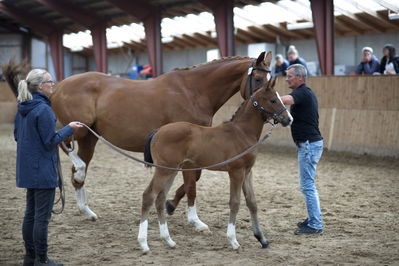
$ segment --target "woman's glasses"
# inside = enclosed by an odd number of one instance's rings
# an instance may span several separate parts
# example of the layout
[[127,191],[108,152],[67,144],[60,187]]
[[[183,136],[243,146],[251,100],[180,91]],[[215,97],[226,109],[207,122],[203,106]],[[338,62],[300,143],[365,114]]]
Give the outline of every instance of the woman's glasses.
[[44,84],[45,83],[50,83],[51,85],[55,85],[55,82],[51,80],[47,80],[49,81],[45,81],[41,82]]

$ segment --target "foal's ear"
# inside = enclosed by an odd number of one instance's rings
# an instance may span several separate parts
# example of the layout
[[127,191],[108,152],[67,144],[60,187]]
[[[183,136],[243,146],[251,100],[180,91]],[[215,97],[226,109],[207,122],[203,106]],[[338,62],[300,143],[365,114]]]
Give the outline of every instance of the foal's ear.
[[269,89],[274,88],[276,81],[276,77],[272,77],[269,81],[267,85],[267,89]]
[[261,64],[265,57],[265,51],[261,53],[258,57],[256,63],[257,66]]
[[276,77],[272,77],[271,81],[269,82],[271,83],[270,88],[274,88],[276,83],[277,78]]

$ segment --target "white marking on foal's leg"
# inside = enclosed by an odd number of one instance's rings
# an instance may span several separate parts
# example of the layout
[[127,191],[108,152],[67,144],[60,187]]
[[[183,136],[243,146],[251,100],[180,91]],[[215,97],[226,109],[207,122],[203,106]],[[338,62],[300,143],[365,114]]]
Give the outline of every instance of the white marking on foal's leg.
[[74,171],[74,180],[75,180],[79,183],[83,183],[85,179],[85,173],[86,165],[84,161],[80,159],[81,158],[77,155],[76,151],[71,151],[73,152],[69,152],[68,155],[76,171],[75,173]]
[[163,224],[159,223],[160,233],[160,237],[165,240],[167,241],[168,246],[172,247],[172,248],[176,246],[176,244],[171,238],[168,229],[167,223],[166,222]]
[[80,189],[76,189],[76,194],[77,204],[80,211],[85,215],[89,217],[93,220],[97,220],[98,217],[97,216],[88,206],[88,196],[85,187],[81,187]]
[[195,204],[192,206],[188,206],[187,217],[188,222],[194,224],[196,231],[201,232],[210,232],[209,227],[199,219],[196,209],[196,205]]
[[227,232],[227,236],[233,248],[234,249],[238,249],[240,246],[238,242],[237,241],[236,236],[235,225],[231,223],[228,224]]
[[140,223],[138,238],[138,241],[143,253],[144,254],[148,253],[150,249],[149,248],[147,242],[148,221],[149,220],[146,220]]

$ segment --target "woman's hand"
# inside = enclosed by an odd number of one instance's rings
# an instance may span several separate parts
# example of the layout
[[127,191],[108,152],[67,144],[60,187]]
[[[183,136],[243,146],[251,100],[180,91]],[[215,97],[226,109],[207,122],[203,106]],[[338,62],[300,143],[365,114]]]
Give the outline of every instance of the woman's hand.
[[70,122],[69,125],[70,126],[72,127],[75,132],[78,128],[82,128],[84,126],[79,122],[73,121],[75,122]]

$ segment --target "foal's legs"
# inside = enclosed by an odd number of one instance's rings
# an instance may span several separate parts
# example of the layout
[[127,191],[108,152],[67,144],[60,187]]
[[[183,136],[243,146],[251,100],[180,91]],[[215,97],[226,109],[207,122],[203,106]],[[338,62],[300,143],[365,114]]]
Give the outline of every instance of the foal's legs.
[[166,196],[167,195],[170,188],[173,183],[176,173],[175,174],[171,176],[167,182],[164,189],[157,196],[155,204],[156,206],[158,216],[160,233],[160,237],[165,240],[170,247],[174,247],[176,244],[171,238],[168,229],[167,223],[165,217],[165,211],[164,213],[165,208]]
[[[158,217],[161,219],[160,222],[161,237],[167,240],[168,245],[174,246],[175,244],[170,238],[166,222],[164,216],[160,211],[164,212],[163,211],[164,207],[159,206],[163,200],[162,206],[165,202],[166,193],[170,186],[177,172],[163,169],[156,168],[153,178],[143,194],[142,209],[139,232],[138,237],[138,241],[142,249],[143,253],[147,253],[149,249],[147,242],[148,220],[149,210],[157,197],[157,203]],[[160,193],[164,195],[159,196]]]
[[166,205],[168,214],[171,215],[173,214],[175,209],[178,205],[180,201],[185,195],[185,194],[190,195],[191,199],[193,196],[195,201],[196,193],[196,186],[194,181],[198,181],[200,178],[201,174],[201,170],[198,171],[184,171],[182,172],[183,176],[185,179],[184,183],[176,190],[174,199],[172,200],[167,200]]
[[200,220],[197,214],[195,202],[196,194],[196,181],[198,181],[201,175],[201,171],[184,171],[183,174],[184,183],[176,192],[175,197],[173,201],[167,201],[166,204],[168,214],[172,214],[176,207],[179,202],[184,195],[187,194],[188,206],[187,214],[187,218],[188,222],[194,224],[196,231],[201,232],[209,232],[209,227],[204,223]]
[[97,220],[97,215],[89,208],[88,203],[88,198],[86,190],[84,186],[84,182],[86,175],[88,166],[93,156],[94,150],[96,144],[98,139],[90,133],[89,134],[80,139],[77,140],[78,144],[78,153],[73,151],[68,154],[73,164],[72,171],[73,174],[72,179],[72,183],[75,188],[77,204],[80,211],[84,214],[89,217],[93,220]]
[[262,245],[262,248],[266,248],[270,246],[267,240],[263,234],[261,227],[258,220],[257,213],[257,205],[252,182],[252,171],[250,171],[247,175],[243,184],[242,187],[246,201],[246,203],[251,215],[252,225],[252,227],[254,235]]
[[227,231],[227,236],[233,248],[234,249],[238,249],[240,246],[236,238],[236,229],[235,231],[236,218],[239,208],[240,203],[241,189],[245,177],[245,173],[244,169],[238,169],[229,171],[230,181],[230,203],[229,201],[230,209],[230,216]]

